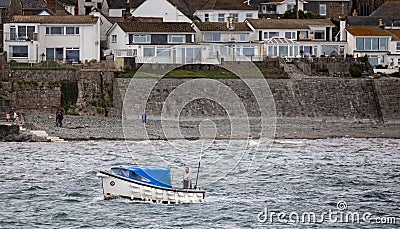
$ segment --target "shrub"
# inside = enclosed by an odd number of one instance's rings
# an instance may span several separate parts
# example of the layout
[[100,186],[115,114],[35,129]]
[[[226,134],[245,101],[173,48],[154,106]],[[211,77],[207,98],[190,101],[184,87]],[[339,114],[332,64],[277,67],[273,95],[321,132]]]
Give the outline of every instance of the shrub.
[[104,114],[105,110],[103,107],[97,107],[97,114],[101,115]]
[[362,71],[359,66],[353,65],[355,66],[350,67],[349,71],[351,76],[357,78],[361,77],[362,75]]

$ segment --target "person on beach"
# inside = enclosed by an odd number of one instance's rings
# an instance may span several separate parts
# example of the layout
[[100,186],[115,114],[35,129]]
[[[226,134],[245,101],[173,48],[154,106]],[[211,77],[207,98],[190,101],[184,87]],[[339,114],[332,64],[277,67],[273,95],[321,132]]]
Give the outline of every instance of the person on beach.
[[185,167],[185,169],[183,179],[183,189],[192,189],[191,179],[189,171],[189,167]]
[[62,111],[59,111],[56,116],[56,120],[57,124],[55,124],[59,127],[62,127],[63,117]]
[[142,120],[143,126],[145,126],[147,121],[147,118],[146,114],[142,114],[141,118]]
[[8,123],[9,122],[11,118],[10,112],[9,111],[6,115],[6,119]]

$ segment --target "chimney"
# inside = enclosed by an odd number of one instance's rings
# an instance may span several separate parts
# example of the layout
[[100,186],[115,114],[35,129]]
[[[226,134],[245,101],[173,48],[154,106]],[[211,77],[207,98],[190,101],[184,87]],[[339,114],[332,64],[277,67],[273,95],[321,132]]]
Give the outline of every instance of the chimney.
[[345,30],[346,26],[346,15],[341,15],[339,16],[340,22],[340,41],[345,41],[347,40],[346,35],[347,35]]
[[124,19],[127,19],[132,16],[130,12],[131,7],[130,0],[127,0],[126,2],[126,6],[124,16],[123,14]]
[[383,19],[379,19],[379,27],[382,29],[384,29],[385,26],[382,20]]
[[56,4],[57,0],[48,0],[46,1],[47,5],[47,10],[48,8],[51,12],[56,13]]
[[227,18],[227,28],[230,30],[234,30],[235,28],[234,22],[234,18],[232,13],[231,12]]
[[78,15],[79,13],[79,5],[78,0],[75,0],[74,13],[74,15]]

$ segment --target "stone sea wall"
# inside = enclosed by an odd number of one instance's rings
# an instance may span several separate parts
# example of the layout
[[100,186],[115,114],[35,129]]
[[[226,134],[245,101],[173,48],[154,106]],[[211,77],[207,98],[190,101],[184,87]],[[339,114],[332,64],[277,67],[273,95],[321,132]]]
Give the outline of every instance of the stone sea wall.
[[[276,112],[278,118],[293,118],[326,121],[339,121],[388,122],[400,122],[400,80],[395,78],[367,79],[339,78],[304,78],[296,80],[289,79],[267,80],[275,100]],[[179,85],[187,81],[187,79],[162,79],[156,86],[150,96],[146,109],[146,113],[150,115],[160,115],[163,104],[169,94]],[[186,105],[182,112],[182,116],[222,116],[227,113],[216,103],[209,100],[195,100]],[[242,101],[245,106],[249,116],[257,116],[258,112],[258,106],[250,90],[244,83],[237,79],[225,79],[220,81],[229,86]],[[123,97],[131,79],[114,79],[114,106],[119,110],[122,105]],[[144,99],[142,95],[137,95],[132,99],[139,103]]]

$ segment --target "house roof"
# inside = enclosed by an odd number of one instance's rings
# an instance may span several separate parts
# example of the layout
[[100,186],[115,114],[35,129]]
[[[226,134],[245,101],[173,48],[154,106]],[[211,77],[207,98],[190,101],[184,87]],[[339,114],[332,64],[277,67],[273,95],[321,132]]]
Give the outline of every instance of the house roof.
[[70,15],[54,16],[50,16],[42,15],[44,16],[34,15],[16,15],[18,16],[13,16],[10,22],[13,23],[35,23],[56,24],[93,24],[97,23],[98,18],[90,15],[82,15],[76,16]]
[[393,41],[400,41],[400,29],[394,29],[392,30],[388,30],[390,34],[391,33],[393,35],[392,38]]
[[248,4],[243,3],[243,0],[209,0],[199,9],[202,10],[257,10],[251,6],[247,5]]
[[[121,8],[125,9],[126,5],[126,0],[107,0],[107,3],[110,9],[121,9]],[[146,1],[144,0],[131,0],[130,2],[131,8],[136,8],[144,2]]]
[[382,19],[382,22],[387,25],[391,25],[391,21],[385,18],[373,16],[347,16],[346,19],[346,25],[351,26],[372,26],[376,27],[379,26],[379,19]]
[[400,20],[400,1],[386,1],[385,3],[378,8],[373,12],[372,12],[370,16],[380,17],[382,18],[389,19],[392,21],[396,21]]
[[25,9],[42,9],[47,7],[47,5],[44,0],[20,0],[22,8]]
[[160,33],[195,33],[190,23],[180,22],[138,22],[132,21],[134,22],[117,22],[117,23],[121,28],[123,30],[126,32],[139,32]]
[[267,0],[261,3],[260,4],[276,3],[279,3],[285,1],[283,0]]
[[329,20],[331,19],[268,19],[262,18],[264,19],[247,19],[248,22],[256,29],[309,29],[311,25],[312,26],[332,26],[333,28],[334,24]]
[[362,26],[352,26],[345,29],[350,33],[355,36],[390,36],[392,35],[388,32],[378,27]]
[[11,4],[11,0],[0,0],[0,8],[6,8],[10,7]]
[[68,5],[73,5],[74,7],[75,3],[75,0],[57,0],[57,3],[62,3]]
[[195,24],[199,29],[201,31],[252,31],[250,27],[245,23],[244,22],[240,23],[234,23],[234,30],[229,30],[226,22],[195,22]]

